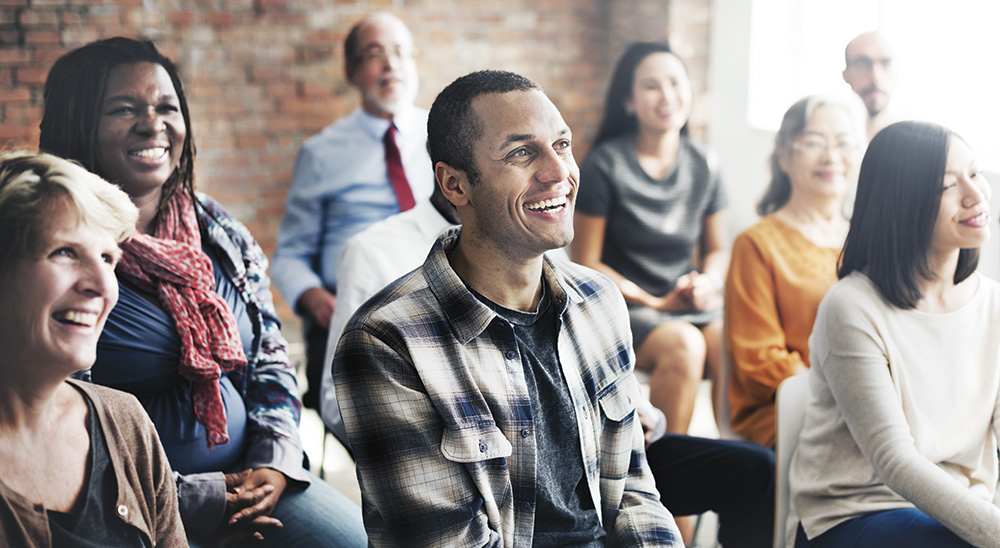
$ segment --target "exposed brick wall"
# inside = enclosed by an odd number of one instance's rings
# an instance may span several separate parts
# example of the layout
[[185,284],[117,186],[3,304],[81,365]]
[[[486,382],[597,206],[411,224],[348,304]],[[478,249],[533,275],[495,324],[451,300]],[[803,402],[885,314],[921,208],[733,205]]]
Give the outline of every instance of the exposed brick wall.
[[[342,43],[350,24],[371,11],[390,10],[406,20],[422,53],[418,59],[421,83],[417,104],[428,108],[437,92],[456,77],[480,68],[504,68],[532,77],[545,88],[575,132],[580,159],[596,129],[612,64],[630,40],[670,39],[687,62],[697,92],[693,132],[704,136],[710,0],[530,0],[498,2],[483,0],[0,0],[0,143],[37,147],[43,84],[50,66],[62,53],[100,38],[118,35],[152,38],[178,64],[190,103],[197,149],[196,175],[198,187],[214,195],[249,226],[268,254],[272,254],[296,154],[303,140],[356,106],[358,97],[343,79]],[[283,317],[291,319],[288,307],[280,306]]]

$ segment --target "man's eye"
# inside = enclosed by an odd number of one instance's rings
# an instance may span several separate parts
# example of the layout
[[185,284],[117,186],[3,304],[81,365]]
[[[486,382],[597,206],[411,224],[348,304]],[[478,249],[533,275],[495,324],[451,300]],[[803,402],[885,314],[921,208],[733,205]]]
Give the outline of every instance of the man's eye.
[[520,148],[511,152],[507,157],[512,158],[527,157],[529,155],[529,151],[525,148]]
[[571,148],[572,144],[571,141],[567,140],[561,140],[556,143],[555,148],[559,150],[565,150]]

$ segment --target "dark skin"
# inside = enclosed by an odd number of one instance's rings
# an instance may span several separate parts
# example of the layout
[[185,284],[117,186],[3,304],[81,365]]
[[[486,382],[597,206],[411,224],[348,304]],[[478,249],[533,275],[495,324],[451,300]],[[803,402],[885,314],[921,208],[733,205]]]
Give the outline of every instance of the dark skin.
[[[226,502],[225,523],[217,534],[214,545],[220,547],[241,546],[249,542],[262,541],[264,537],[261,530],[284,527],[282,523],[270,515],[287,482],[284,475],[272,469],[262,468],[255,470],[246,470],[225,475],[226,487]],[[270,477],[274,475],[280,476],[281,479]]]

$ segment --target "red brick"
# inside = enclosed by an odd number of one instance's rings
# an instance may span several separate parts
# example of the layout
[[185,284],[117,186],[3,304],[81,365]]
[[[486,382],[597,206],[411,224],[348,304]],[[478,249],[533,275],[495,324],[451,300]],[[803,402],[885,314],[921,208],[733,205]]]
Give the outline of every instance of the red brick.
[[60,22],[65,25],[78,25],[83,23],[83,20],[80,14],[75,12],[62,12],[60,15]]
[[19,24],[23,26],[44,26],[53,27],[58,24],[58,14],[54,11],[22,10],[19,15]]
[[31,98],[30,90],[24,87],[18,87],[14,88],[5,86],[0,88],[0,103],[28,102]]
[[0,47],[0,64],[13,64],[26,63],[30,61],[31,56],[29,51],[24,49],[17,49],[7,46]]
[[0,29],[0,47],[10,47],[17,46],[21,39],[21,33],[17,30],[9,28],[5,29]]
[[267,146],[268,140],[265,136],[257,134],[248,134],[237,136],[236,140],[237,146],[244,149],[247,148],[262,148]]
[[190,11],[176,11],[165,14],[165,21],[169,24],[186,26],[187,25],[191,25],[195,20],[195,14]]
[[33,106],[26,103],[10,103],[5,105],[5,114],[7,122],[23,122],[36,125],[40,122],[42,112],[40,106]]
[[19,85],[29,85],[33,84],[38,85],[43,85],[47,76],[48,70],[39,68],[30,68],[18,67],[15,72],[17,81]]
[[35,44],[60,44],[60,36],[58,30],[29,30],[24,33],[26,45]]
[[228,27],[232,25],[234,21],[234,14],[227,12],[212,12],[205,14],[205,23],[216,27]]
[[36,49],[34,53],[34,62],[39,65],[44,66],[48,70],[54,62],[69,50],[62,48],[47,48],[43,49]]
[[272,12],[283,13],[288,11],[288,0],[255,0],[255,8],[257,12]]
[[[5,123],[0,125],[0,144],[11,139],[28,139],[32,134],[33,130],[32,126],[28,124],[19,125],[17,124]],[[35,128],[37,130],[37,122]]]

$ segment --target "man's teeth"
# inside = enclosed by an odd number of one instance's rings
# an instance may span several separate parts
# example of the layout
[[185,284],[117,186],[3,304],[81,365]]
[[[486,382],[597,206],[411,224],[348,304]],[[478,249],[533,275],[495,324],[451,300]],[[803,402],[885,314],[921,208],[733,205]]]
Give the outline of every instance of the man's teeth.
[[65,323],[70,323],[90,327],[96,324],[98,318],[98,314],[94,313],[75,311],[64,311],[55,314],[54,316],[56,320]]
[[550,199],[535,203],[526,205],[527,209],[535,211],[541,211],[558,208],[564,206],[567,200],[565,196],[561,197]]
[[168,148],[160,147],[155,147],[147,149],[130,152],[130,155],[145,159],[156,159],[162,157],[166,152]]

